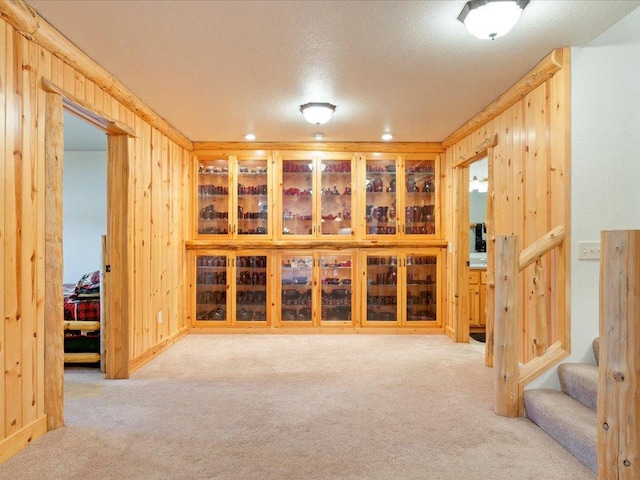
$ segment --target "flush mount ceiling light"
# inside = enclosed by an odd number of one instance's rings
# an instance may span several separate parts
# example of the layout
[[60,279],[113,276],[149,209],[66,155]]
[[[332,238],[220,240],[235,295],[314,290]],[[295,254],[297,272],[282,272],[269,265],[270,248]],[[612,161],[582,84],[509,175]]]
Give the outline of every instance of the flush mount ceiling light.
[[323,140],[325,136],[324,133],[318,132],[313,135],[313,138],[318,141],[319,141]]
[[252,141],[256,140],[256,135],[252,133],[247,133],[244,138],[248,141]]
[[312,102],[300,106],[300,110],[306,120],[313,124],[320,125],[329,121],[336,108],[336,106],[329,103],[324,103]]
[[463,23],[472,34],[481,39],[494,39],[509,32],[518,20],[523,10],[529,2],[529,0],[471,0],[466,3],[458,18],[459,21]]
[[387,133],[383,133],[381,137],[383,141],[388,142],[386,141],[390,141],[393,139],[393,135],[391,133],[385,132]]

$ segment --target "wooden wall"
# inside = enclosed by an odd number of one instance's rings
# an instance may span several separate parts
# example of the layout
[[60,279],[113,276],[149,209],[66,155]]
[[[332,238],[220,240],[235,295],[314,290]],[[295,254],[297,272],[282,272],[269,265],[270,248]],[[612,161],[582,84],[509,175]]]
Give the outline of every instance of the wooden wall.
[[[492,183],[493,197],[492,217],[494,235],[518,235],[521,249],[526,247],[558,225],[563,225],[567,236],[563,245],[543,259],[546,278],[547,316],[549,320],[547,346],[558,340],[563,340],[563,346],[568,350],[569,318],[570,171],[569,48],[554,51],[520,82],[444,141],[446,150],[444,166],[444,224],[447,238],[455,244],[449,256],[451,261],[455,251],[456,201],[455,180],[457,173],[453,165],[462,158],[472,156],[480,145],[497,136],[489,177]],[[523,288],[520,294],[523,307],[522,360],[531,359],[531,347],[527,340],[529,325],[534,321],[535,299],[533,282],[534,268],[530,267],[522,273]],[[455,331],[455,270],[453,261],[448,262],[449,313],[447,331]],[[531,90],[532,83],[540,84]],[[505,101],[511,104],[505,110]]]
[[[41,81],[47,80],[84,103],[86,107],[118,122],[133,132],[133,159],[131,166],[132,227],[128,236],[128,252],[133,258],[129,294],[132,301],[129,346],[130,370],[134,370],[163,346],[186,330],[183,309],[184,227],[189,208],[182,200],[188,178],[189,150],[168,138],[178,136],[162,132],[108,93],[109,89],[96,83],[62,60],[59,52],[55,54],[24,36],[3,19],[0,23],[0,196],[0,312],[0,463],[46,431],[44,389],[45,214],[45,93]],[[158,311],[163,311],[163,324],[157,321]]]

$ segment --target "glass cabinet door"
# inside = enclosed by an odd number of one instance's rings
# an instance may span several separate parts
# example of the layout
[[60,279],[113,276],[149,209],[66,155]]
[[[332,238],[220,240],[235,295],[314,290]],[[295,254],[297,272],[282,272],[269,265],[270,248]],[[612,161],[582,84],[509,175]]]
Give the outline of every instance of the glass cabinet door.
[[405,261],[406,267],[406,321],[409,323],[421,321],[433,322],[437,321],[437,257],[432,255],[422,255],[408,254]]
[[280,255],[281,305],[280,317],[281,322],[306,322],[310,324],[313,319],[312,311],[313,289],[313,254],[303,254],[287,253]]
[[237,164],[237,236],[252,235],[266,236],[270,235],[269,228],[269,216],[268,205],[269,190],[268,159],[238,159]]
[[206,321],[225,322],[228,320],[227,287],[227,267],[228,261],[226,255],[197,255],[196,260],[196,321]]
[[432,235],[436,233],[435,228],[436,223],[434,210],[435,208],[436,188],[435,175],[435,160],[417,160],[405,159],[405,209],[404,218],[405,226],[404,233],[409,236],[416,235]]
[[268,272],[268,257],[265,255],[237,255],[235,262],[235,270],[236,302],[235,319],[237,323],[250,322],[266,322],[267,318],[268,298],[267,294]]
[[343,323],[347,322],[351,325],[353,317],[352,312],[354,303],[352,290],[353,280],[353,257],[351,253],[328,253],[320,252],[320,259],[321,312],[321,320],[322,324],[329,324],[337,322]]
[[383,160],[379,159],[366,159],[365,197],[366,201],[365,219],[366,221],[365,234],[369,236],[373,235],[377,236],[396,235],[397,225],[396,219],[397,211],[396,194],[397,190],[396,179],[396,158]]
[[366,255],[366,314],[365,319],[366,323],[372,324],[386,322],[399,323],[398,298],[398,256],[377,252],[379,253],[371,253]]
[[320,216],[320,234],[324,236],[353,235],[352,217],[353,206],[352,185],[352,163],[350,159],[342,160],[334,160],[322,159],[320,165]]
[[200,161],[198,172],[198,226],[197,233],[207,235],[228,235],[229,221],[229,161],[225,159],[215,159]]
[[313,215],[313,159],[288,159],[284,158],[282,162],[282,210],[281,214],[282,222],[282,236],[310,236],[314,234]]

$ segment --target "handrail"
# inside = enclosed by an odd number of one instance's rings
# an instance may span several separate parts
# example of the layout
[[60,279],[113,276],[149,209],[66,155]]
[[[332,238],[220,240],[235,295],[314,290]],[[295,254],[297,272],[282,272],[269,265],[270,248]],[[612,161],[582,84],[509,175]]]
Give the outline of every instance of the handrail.
[[[495,397],[494,410],[496,414],[508,417],[515,417],[521,414],[521,395],[525,382],[538,376],[544,369],[562,359],[566,354],[560,342],[555,342],[551,347],[547,348],[545,288],[541,257],[563,243],[565,235],[563,226],[557,226],[525,249],[519,252],[518,237],[513,235],[496,235],[494,334],[494,354]],[[536,265],[534,280],[535,301],[537,317],[533,330],[533,341],[536,358],[521,367],[519,363],[519,353],[521,325],[520,284],[519,273],[535,261]]]
[[522,250],[519,256],[519,271],[523,270],[564,241],[565,233],[564,227],[560,226],[556,226],[555,228],[537,240],[528,247]]

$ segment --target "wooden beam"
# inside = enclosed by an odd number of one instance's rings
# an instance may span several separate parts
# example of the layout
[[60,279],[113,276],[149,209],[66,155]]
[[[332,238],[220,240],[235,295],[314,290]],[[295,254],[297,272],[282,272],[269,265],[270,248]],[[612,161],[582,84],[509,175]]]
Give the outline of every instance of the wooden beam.
[[565,234],[563,226],[558,226],[553,229],[521,252],[519,256],[519,271],[523,270],[554,248],[563,242]]
[[20,33],[49,51],[64,62],[95,83],[97,87],[108,94],[165,135],[177,144],[188,150],[192,149],[192,142],[145,104],[120,82],[94,61],[59,32],[22,0],[0,0],[0,15]]
[[518,237],[501,235],[496,237],[496,276],[494,341],[494,359],[495,393],[494,410],[497,415],[508,417],[515,417],[519,415],[520,399],[518,379],[519,375],[518,365],[519,353],[520,311],[521,307],[518,300],[520,292],[520,285],[518,267]]
[[100,361],[100,353],[81,352],[83,353],[64,353],[64,363],[96,363]]
[[71,330],[92,331],[96,331],[100,330],[100,321],[64,321],[64,330]]
[[63,113],[62,98],[58,94],[46,93],[45,140],[45,270],[45,305],[44,352],[45,386],[44,400],[48,431],[64,426],[64,353],[63,300],[63,295],[61,287],[63,280],[63,259],[62,236],[63,219],[62,198],[63,148]]
[[498,143],[498,134],[496,133],[491,137],[487,137],[478,145],[473,149],[465,154],[460,156],[453,166],[454,168],[467,166],[472,163],[486,155],[489,148],[495,147]]
[[445,150],[440,142],[395,142],[391,143],[383,142],[286,142],[282,143],[272,142],[225,142],[193,141],[193,153],[200,154],[208,150],[214,151],[226,150],[230,151],[247,150],[287,150],[310,151],[361,152],[402,153],[443,153]]
[[443,148],[448,148],[466,137],[505,111],[551,77],[563,67],[563,48],[554,50],[521,79],[515,84],[476,115],[442,141]]
[[640,230],[623,231],[602,231],[600,278],[600,361],[598,381],[597,415],[598,437],[598,480],[640,479],[640,245]]

